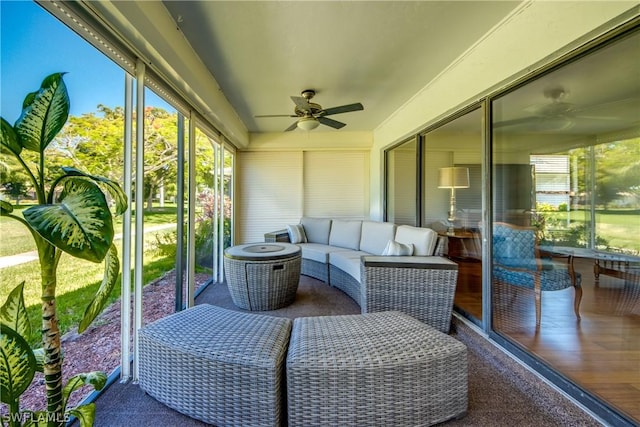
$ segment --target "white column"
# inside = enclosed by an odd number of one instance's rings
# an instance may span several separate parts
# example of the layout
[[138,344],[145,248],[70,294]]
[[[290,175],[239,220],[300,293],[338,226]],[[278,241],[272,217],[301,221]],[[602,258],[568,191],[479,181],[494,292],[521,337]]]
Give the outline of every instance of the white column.
[[176,275],[175,294],[175,312],[183,310],[184,270],[183,254],[184,230],[184,170],[185,148],[184,116],[178,112],[177,121],[178,130],[177,135],[177,198],[176,202],[177,206],[176,250],[176,262],[175,271]]
[[134,287],[134,300],[133,315],[134,319],[133,342],[133,353],[134,357],[133,372],[133,379],[136,383],[139,378],[138,339],[138,332],[142,325],[142,299],[143,277],[144,227],[144,127],[144,87],[145,65],[139,58],[136,64],[136,156],[135,183],[135,209],[136,213],[135,220],[135,263],[134,272],[135,276]]
[[212,276],[217,282],[218,272],[218,259],[220,252],[221,230],[219,226],[222,220],[219,207],[222,196],[220,189],[219,183],[222,179],[222,175],[219,164],[220,162],[221,151],[220,144],[210,140],[213,147],[214,158],[213,167],[213,183],[212,187],[214,199],[213,220],[214,228],[212,229],[213,249],[211,254],[212,260],[213,272]]
[[219,220],[217,224],[218,228],[218,240],[216,248],[217,258],[218,265],[217,263],[216,276],[213,278],[218,282],[222,282],[223,278],[223,263],[224,241],[224,222],[225,188],[224,184],[225,176],[225,150],[222,138],[218,146],[219,160],[218,169],[219,185],[217,190],[219,195],[218,218]]
[[188,226],[187,239],[187,276],[186,301],[186,307],[190,307],[194,306],[195,278],[195,210],[196,188],[197,185],[196,180],[195,166],[196,158],[195,115],[192,111],[190,116],[189,125],[188,158],[188,215],[187,222]]
[[128,199],[129,205],[123,216],[122,241],[122,269],[121,292],[121,369],[120,378],[121,382],[128,382],[131,378],[130,353],[131,319],[131,227],[132,213],[131,209],[132,193],[132,129],[133,107],[133,77],[125,71],[125,96],[124,149],[123,182],[125,194]]

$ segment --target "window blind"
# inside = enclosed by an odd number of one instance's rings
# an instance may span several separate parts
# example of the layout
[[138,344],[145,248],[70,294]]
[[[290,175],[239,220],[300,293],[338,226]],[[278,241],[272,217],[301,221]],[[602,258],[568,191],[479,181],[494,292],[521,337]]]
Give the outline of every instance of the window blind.
[[343,218],[364,219],[369,217],[369,157],[367,152],[323,151],[306,151],[304,155],[304,216]]
[[236,235],[239,239],[234,243],[239,244],[264,241],[265,233],[285,228],[289,224],[299,223],[302,213],[303,181],[302,152],[237,152],[237,188],[243,189],[236,194],[235,207],[238,214],[236,218]]

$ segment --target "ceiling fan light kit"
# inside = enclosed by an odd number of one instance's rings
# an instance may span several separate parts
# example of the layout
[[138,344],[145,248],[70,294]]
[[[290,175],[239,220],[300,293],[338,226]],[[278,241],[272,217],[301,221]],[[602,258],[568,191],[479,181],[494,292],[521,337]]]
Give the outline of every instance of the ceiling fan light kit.
[[310,131],[317,128],[320,124],[316,118],[312,117],[304,117],[300,119],[299,119],[297,123],[297,127],[301,129],[306,131]]
[[294,115],[260,115],[255,117],[259,118],[268,117],[298,117],[298,120],[286,129],[285,132],[293,130],[297,128],[307,131],[315,129],[321,124],[337,129],[343,128],[347,124],[325,117],[330,115],[363,110],[364,108],[361,103],[350,104],[324,109],[319,104],[310,102],[316,93],[314,89],[306,89],[301,92],[301,96],[290,96],[295,105],[294,110]]

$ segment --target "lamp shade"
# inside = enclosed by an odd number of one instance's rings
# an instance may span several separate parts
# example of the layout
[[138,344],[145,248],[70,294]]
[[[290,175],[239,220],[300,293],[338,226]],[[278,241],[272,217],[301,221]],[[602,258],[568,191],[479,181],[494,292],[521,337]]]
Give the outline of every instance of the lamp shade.
[[465,167],[448,167],[444,168],[439,168],[439,179],[438,188],[469,188],[469,169]]
[[318,127],[320,125],[319,124],[318,120],[313,117],[303,117],[298,120],[297,124],[298,128],[299,128],[306,131],[310,131]]

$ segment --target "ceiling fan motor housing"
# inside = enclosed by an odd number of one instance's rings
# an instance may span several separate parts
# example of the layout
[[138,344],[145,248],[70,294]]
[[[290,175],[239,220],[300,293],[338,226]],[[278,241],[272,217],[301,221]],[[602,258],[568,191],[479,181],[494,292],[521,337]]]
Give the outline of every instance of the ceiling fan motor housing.
[[323,112],[321,105],[314,103],[309,102],[308,105],[308,109],[303,109],[297,106],[294,108],[294,112],[297,116],[302,117],[307,117],[311,116],[315,117],[321,114],[322,110]]
[[306,89],[301,92],[301,96],[306,99],[308,100],[312,99],[315,95],[316,94],[315,90],[311,89]]

